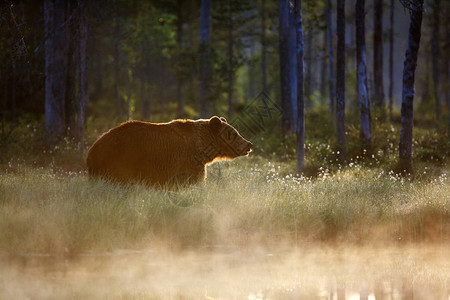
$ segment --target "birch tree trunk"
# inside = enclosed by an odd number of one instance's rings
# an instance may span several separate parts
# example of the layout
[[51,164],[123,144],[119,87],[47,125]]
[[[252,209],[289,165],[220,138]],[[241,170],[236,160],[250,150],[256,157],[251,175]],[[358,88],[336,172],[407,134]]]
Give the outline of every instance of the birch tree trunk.
[[399,162],[404,171],[410,171],[412,166],[412,147],[413,125],[413,111],[414,89],[415,70],[417,65],[417,60],[420,43],[423,6],[423,0],[417,0],[410,9],[410,23],[407,48],[405,55],[403,75],[402,101],[401,110],[401,125],[399,149]]
[[45,72],[46,76],[45,83],[45,124],[48,141],[53,143],[60,139],[64,132],[64,122],[65,106],[64,102],[65,96],[67,59],[66,58],[66,35],[64,23],[65,19],[65,0],[45,0],[44,3],[45,43]]
[[304,53],[303,36],[303,29],[301,9],[301,0],[295,0],[294,9],[294,13],[296,20],[296,46],[297,66],[296,70],[297,74],[297,124],[296,128],[297,142],[297,164],[296,162],[297,170],[297,174],[301,174],[304,171],[305,139],[304,104],[304,68],[303,57]]
[[209,117],[211,109],[211,98],[211,76],[210,47],[210,34],[211,12],[211,0],[201,0],[201,13],[200,36],[200,80],[201,80],[200,87],[200,117],[205,118]]
[[366,56],[365,33],[365,0],[356,0],[355,8],[356,14],[356,34],[357,68],[357,79],[359,100],[360,118],[360,138],[363,149],[370,150],[371,148],[371,134],[370,113],[370,109],[367,86]]
[[345,120],[345,0],[337,0],[337,50],[336,83],[336,118],[337,138],[337,142],[340,160],[345,162],[347,152],[346,145]]

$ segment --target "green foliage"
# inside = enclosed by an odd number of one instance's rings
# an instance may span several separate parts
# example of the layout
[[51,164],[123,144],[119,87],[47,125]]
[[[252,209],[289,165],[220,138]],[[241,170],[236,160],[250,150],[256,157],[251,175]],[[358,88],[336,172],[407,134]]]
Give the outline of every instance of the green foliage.
[[218,1],[213,7],[212,15],[214,34],[212,41],[212,46],[214,53],[213,57],[214,75],[214,93],[216,97],[222,93],[228,93],[228,83],[230,76],[234,81],[237,70],[245,64],[248,58],[244,51],[249,47],[249,40],[253,38],[255,34],[251,27],[254,23],[256,16],[253,7],[254,4],[250,1],[230,0],[232,1]]

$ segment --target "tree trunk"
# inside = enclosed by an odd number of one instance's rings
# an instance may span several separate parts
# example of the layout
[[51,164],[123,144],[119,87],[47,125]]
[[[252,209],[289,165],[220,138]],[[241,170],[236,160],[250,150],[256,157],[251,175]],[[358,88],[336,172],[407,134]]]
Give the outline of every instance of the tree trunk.
[[262,75],[263,83],[262,81],[263,91],[267,93],[269,93],[268,89],[267,80],[267,70],[266,51],[267,53],[266,46],[266,5],[265,7],[266,0],[262,0],[261,6],[262,5],[261,11],[262,17],[262,29],[261,27],[262,33],[261,38],[262,54],[261,52],[262,58],[262,66],[261,64],[262,70]]
[[303,29],[301,9],[301,0],[295,0],[295,9],[294,13],[296,20],[296,46],[297,66],[296,70],[297,74],[297,124],[296,128],[297,142],[297,165],[297,174],[301,174],[304,171],[305,139],[304,104],[304,91],[303,87],[304,83],[304,70],[303,57],[304,53],[303,40]]
[[[444,85],[443,85],[445,101],[447,105],[447,134],[450,138],[450,23],[447,19],[446,24],[444,31],[444,40],[445,40],[443,53],[445,53],[444,60]],[[450,6],[445,4],[445,8],[443,11],[444,16],[448,16],[450,13]]]
[[2,137],[5,133],[6,117],[7,106],[8,92],[8,86],[7,71],[6,67],[2,69],[4,70],[0,70],[4,72],[3,77],[2,75],[3,91],[2,111]]
[[282,126],[283,134],[291,133],[294,127],[292,113],[293,113],[292,100],[292,93],[291,70],[293,67],[291,64],[291,53],[290,48],[291,44],[290,29],[291,18],[289,8],[289,1],[285,0],[279,0],[279,12],[280,32],[279,37],[280,55],[279,59],[280,63],[281,98],[282,112]]
[[370,150],[371,148],[371,139],[370,108],[367,87],[366,55],[365,34],[365,0],[357,0],[355,5],[356,17],[356,29],[357,73],[358,93],[359,97],[360,119],[360,138],[363,149]]
[[65,1],[61,0],[45,0],[44,5],[45,35],[46,39],[45,44],[45,72],[46,76],[45,81],[45,126],[49,143],[55,143],[64,134],[64,109],[66,70],[66,45],[65,36],[66,38],[65,26],[62,25],[65,19]]
[[183,82],[179,81],[177,83],[177,105],[177,117],[179,118],[183,118],[187,115],[186,114],[184,106],[184,101],[182,87],[182,83]]
[[389,0],[391,1],[390,6],[390,21],[389,42],[389,82],[390,80],[389,89],[389,116],[391,123],[393,120],[393,114],[394,94],[393,92],[394,88],[393,67],[393,56],[394,50],[393,52],[394,42],[394,0]]
[[413,125],[413,113],[414,85],[415,71],[417,64],[417,60],[420,43],[421,33],[421,28],[423,8],[423,0],[420,0],[418,5],[410,9],[410,25],[409,30],[408,43],[405,55],[403,75],[402,101],[401,110],[401,125],[399,151],[399,158],[400,166],[404,168],[405,171],[410,171],[412,166],[412,147]]
[[77,78],[78,64],[79,28],[77,28],[78,16],[74,16],[77,8],[72,6],[71,0],[68,3],[68,14],[73,14],[72,18],[68,25],[67,63],[67,77],[66,86],[65,109],[65,125],[66,135],[73,137],[76,135],[77,125],[76,117],[77,115],[77,109],[76,107],[77,103],[76,94]]
[[80,32],[79,41],[79,86],[78,93],[79,97],[78,106],[78,137],[79,149],[82,153],[84,149],[84,135],[86,123],[86,112],[88,100],[88,91],[87,56],[87,47],[88,31],[87,0],[78,0],[79,10],[79,34]]
[[381,122],[385,122],[385,103],[384,96],[383,73],[383,25],[382,21],[383,13],[383,0],[374,0],[374,34],[373,38],[374,56],[374,95],[374,102],[376,106],[376,112],[379,117]]
[[[420,77],[417,85],[419,88],[420,94],[418,95],[418,99],[420,99],[422,103],[426,103],[427,101],[431,99],[430,88],[431,81],[428,76],[423,76],[425,77]],[[431,66],[431,55],[424,55],[422,62],[423,67],[421,68],[424,70],[424,74],[432,74]]]
[[[92,53],[91,60],[91,66],[95,71],[95,75],[93,81],[93,86],[94,86],[91,90],[91,95],[93,95],[90,100],[97,100],[103,97],[104,93],[104,82],[103,78],[104,74],[104,60],[105,58],[102,52],[100,51],[96,53]],[[97,39],[91,39],[91,49],[97,49],[99,43],[101,46],[101,42]]]
[[16,78],[16,61],[12,57],[11,64],[12,62],[11,75],[11,120],[13,123],[17,123],[17,112],[16,93],[16,83],[17,85]]
[[337,0],[337,50],[336,83],[336,116],[337,138],[339,157],[341,161],[345,161],[346,157],[346,144],[345,121],[345,0]]
[[211,110],[211,77],[212,73],[211,69],[210,44],[210,33],[211,11],[211,0],[201,0],[201,13],[200,36],[200,74],[201,78],[200,89],[200,117],[205,118],[209,117]]
[[334,55],[333,42],[333,38],[332,13],[332,4],[331,0],[328,0],[328,9],[327,13],[328,25],[328,39],[329,61],[329,89],[330,107],[330,111],[332,119],[334,119],[335,113],[335,94],[334,67]]
[[437,127],[439,126],[440,112],[439,89],[439,66],[438,68],[439,60],[439,28],[440,24],[439,20],[440,10],[440,0],[433,0],[433,18],[432,22],[431,45],[432,72],[433,80],[433,93],[435,100],[435,118],[436,118],[435,122]]
[[144,74],[142,74],[140,80],[140,87],[141,107],[141,116],[142,120],[147,121],[149,120],[149,115],[150,117],[149,111],[150,107],[148,99],[146,82]]
[[229,21],[228,28],[228,93],[227,91],[228,97],[228,116],[230,119],[232,115],[233,105],[233,30],[232,9],[231,2],[232,1],[228,0],[228,23]]
[[306,54],[304,58],[306,61],[306,68],[305,66],[306,76],[304,82],[304,93],[305,103],[306,107],[311,107],[311,103],[312,79],[313,78],[312,74],[313,50],[312,51],[313,35],[314,34],[313,29],[312,23],[310,20],[308,23],[309,27],[309,31],[307,35],[306,36]]
[[327,32],[327,28],[325,28],[323,32],[323,41],[322,46],[323,44],[323,50],[321,62],[320,79],[320,93],[323,98],[325,98],[326,90],[326,81],[327,58],[326,47],[328,39]]
[[122,99],[121,101],[119,82],[119,75],[120,71],[119,60],[118,55],[119,57],[118,50],[119,45],[116,45],[114,52],[114,70],[115,86],[115,90],[116,98],[119,114],[119,121],[123,123]]
[[[254,66],[249,62],[248,61],[245,65],[246,72],[248,80],[247,82],[248,82],[245,89],[246,91],[246,99],[250,99],[254,98],[257,93],[261,92],[261,88],[259,84],[258,83],[258,79],[256,75],[257,72]],[[255,44],[254,44],[249,47],[248,52],[248,57],[254,57],[255,53]]]
[[115,31],[114,37],[115,41],[114,46],[114,58],[113,56],[114,64],[114,70],[115,90],[116,98],[119,115],[119,120],[122,124],[123,120],[123,117],[122,102],[120,94],[120,86],[119,88],[120,82],[120,48],[119,50],[120,44],[120,26],[118,18],[116,18]]
[[131,118],[131,94],[130,79],[128,67],[123,51],[122,52],[119,48],[119,56],[122,64],[122,68],[124,73],[125,84],[126,100],[126,120],[130,120]]
[[289,62],[290,66],[289,73],[290,78],[289,80],[291,88],[290,89],[290,97],[291,109],[289,117],[291,118],[291,122],[293,133],[297,126],[297,117],[298,113],[297,102],[297,57],[296,53],[297,47],[297,40],[296,19],[294,13],[294,7],[289,5],[289,21],[290,19],[289,28]]
[[163,84],[165,83],[163,82],[160,83],[159,96],[161,112],[161,117],[164,119],[166,115],[165,100],[165,91],[166,87]]
[[[182,4],[182,0],[177,0],[177,37],[178,51],[182,51],[183,47],[182,38],[182,27],[183,21],[182,8],[183,8]],[[177,116],[180,118],[184,117],[186,113],[185,114],[185,109],[183,95],[183,84],[182,80],[178,74],[177,83]]]

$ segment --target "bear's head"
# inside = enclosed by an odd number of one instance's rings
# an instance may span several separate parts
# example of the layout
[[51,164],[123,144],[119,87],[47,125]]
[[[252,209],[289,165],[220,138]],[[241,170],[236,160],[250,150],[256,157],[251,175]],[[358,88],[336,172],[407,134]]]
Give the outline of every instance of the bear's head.
[[242,137],[234,127],[229,124],[225,118],[215,116],[209,119],[209,123],[210,129],[214,138],[217,149],[219,153],[217,158],[228,159],[233,159],[240,156],[247,156],[251,150],[253,144],[249,141]]

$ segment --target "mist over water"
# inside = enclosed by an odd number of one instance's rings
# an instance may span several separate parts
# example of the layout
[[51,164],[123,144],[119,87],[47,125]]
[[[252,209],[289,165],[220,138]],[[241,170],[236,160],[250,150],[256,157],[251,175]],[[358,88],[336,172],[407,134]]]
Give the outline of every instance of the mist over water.
[[36,257],[28,256],[8,261],[4,257],[0,262],[0,299],[7,299],[345,299],[379,299],[450,299],[450,248],[448,244],[432,245],[397,245],[388,246],[322,245],[305,243],[297,246],[261,247],[256,246],[239,248],[235,247],[217,246],[193,250],[174,251],[163,248],[134,251],[119,250],[109,253],[87,254],[73,260],[65,260],[54,257]]

